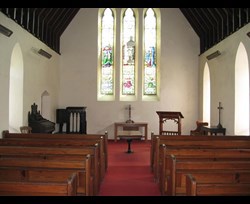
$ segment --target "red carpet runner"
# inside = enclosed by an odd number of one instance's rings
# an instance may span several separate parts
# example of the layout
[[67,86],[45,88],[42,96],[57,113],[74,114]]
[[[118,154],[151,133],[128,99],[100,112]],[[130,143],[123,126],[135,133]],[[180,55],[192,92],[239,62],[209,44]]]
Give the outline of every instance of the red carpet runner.
[[152,174],[150,168],[150,142],[138,141],[132,141],[131,148],[134,152],[130,154],[126,153],[128,146],[126,141],[121,140],[116,142],[110,140],[108,143],[108,169],[106,173],[105,177],[102,183],[100,191],[99,196],[160,196],[159,186],[154,182]]

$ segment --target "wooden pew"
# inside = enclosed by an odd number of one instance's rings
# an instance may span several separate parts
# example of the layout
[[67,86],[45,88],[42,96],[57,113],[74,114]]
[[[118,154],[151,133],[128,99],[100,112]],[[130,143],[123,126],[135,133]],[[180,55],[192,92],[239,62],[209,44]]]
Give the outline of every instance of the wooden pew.
[[[250,161],[250,149],[218,149],[220,148],[212,149],[196,149],[188,148],[190,149],[174,148],[167,148],[166,145],[162,144],[161,146],[160,144],[160,150],[163,159],[159,166],[160,166],[159,183],[160,188],[162,195],[172,195],[172,191],[171,193],[170,190],[172,188],[167,187],[168,183],[167,184],[167,180],[170,176],[170,169],[171,156],[174,155],[176,159],[183,161],[202,161],[206,160],[217,161],[224,160],[230,161],[234,160],[238,161],[241,160],[246,161]],[[185,190],[185,180],[183,183],[183,177],[176,177],[176,182],[175,180],[176,186],[175,185],[176,190],[176,194],[184,194]]]
[[30,159],[32,158],[40,161],[41,160],[50,161],[54,160],[67,161],[72,161],[80,163],[84,163],[84,159],[87,155],[91,155],[89,160],[90,164],[90,174],[88,180],[91,195],[97,195],[99,191],[100,187],[100,181],[99,177],[98,164],[96,159],[96,155],[97,153],[96,148],[89,147],[89,148],[70,148],[42,147],[36,147],[14,146],[0,146],[0,157],[3,159],[11,158],[15,158],[16,160],[25,159]]
[[186,195],[189,196],[249,196],[250,194],[250,184],[248,179],[248,183],[228,183],[228,180],[220,181],[222,180],[212,183],[204,183],[201,181],[197,181],[196,177],[189,173],[186,177]]
[[[185,176],[188,174],[193,174],[204,172],[208,172],[212,173],[218,171],[225,172],[234,172],[239,174],[239,172],[245,171],[249,172],[250,170],[250,161],[245,161],[229,160],[225,161],[225,160],[214,161],[203,159],[205,160],[184,160],[178,159],[173,155],[171,156],[170,167],[170,175],[167,180],[167,192],[169,192],[171,196],[172,195],[176,195],[176,187],[178,186],[186,186],[185,182],[186,182]],[[248,178],[248,182],[250,180],[249,176]],[[181,185],[180,184],[180,182],[184,182]],[[248,176],[250,175],[249,173]]]
[[105,173],[105,158],[104,158],[102,153],[100,153],[104,150],[99,148],[103,147],[100,144],[100,140],[98,144],[95,140],[81,140],[55,139],[39,139],[41,138],[33,139],[24,138],[18,139],[8,139],[4,138],[6,139],[0,139],[0,146],[25,146],[44,147],[51,147],[49,146],[57,147],[61,147],[80,148],[91,147],[95,146],[97,147],[97,151],[98,159],[97,157],[98,163],[99,168],[98,166],[100,180],[104,179]]
[[[65,174],[76,173],[77,175],[77,195],[89,195],[90,191],[90,185],[89,187],[90,177],[90,156],[85,157],[82,161],[72,161],[50,160],[45,160],[31,159],[33,158],[27,159],[22,159],[10,158],[0,159],[0,168],[18,168],[23,170],[21,170],[23,174],[28,174],[24,177],[28,180],[25,181],[35,181],[35,176],[29,175],[29,173],[33,171],[34,174],[34,170],[43,172],[48,171],[46,175],[47,177],[51,172],[51,176],[50,179],[53,180],[65,178]],[[33,169],[30,172],[29,169]],[[40,175],[42,178],[42,172]],[[44,179],[45,175],[43,175]],[[39,181],[39,176],[38,179]]]
[[43,181],[6,181],[0,180],[0,195],[5,196],[76,196],[77,184],[77,177],[76,173],[72,173],[70,177],[63,182]]
[[21,138],[41,138],[46,139],[44,138],[54,139],[58,139],[63,140],[61,139],[79,140],[77,139],[84,140],[96,140],[97,142],[101,141],[100,148],[103,149],[103,156],[105,159],[105,171],[107,170],[108,166],[108,133],[106,130],[104,134],[55,134],[37,133],[28,134],[16,133],[12,133],[6,132],[2,134],[3,138],[10,138],[14,139]]
[[239,140],[250,141],[250,137],[246,136],[228,136],[230,135],[222,136],[212,136],[198,135],[194,136],[188,135],[178,135],[174,136],[162,135],[155,135],[152,131],[151,133],[151,139],[150,158],[150,162],[151,170],[154,171],[154,167],[153,169],[155,163],[154,161],[157,156],[158,152],[158,148],[160,144],[164,144],[165,141],[187,140],[191,140],[192,141],[196,140],[201,141],[214,140],[212,141],[223,140]]
[[[161,139],[158,137],[155,138],[155,145],[153,165],[153,169],[155,181],[159,182],[159,164],[161,159],[160,156],[159,152],[159,148],[161,144],[164,144],[170,147],[195,148],[224,148],[222,149],[231,148],[242,148],[246,149],[250,148],[250,138],[245,136],[174,136],[176,138],[170,141],[171,138],[167,139]],[[179,137],[181,139],[177,139]]]
[[[68,134],[59,134],[55,135],[53,134],[33,133],[29,134],[13,133],[8,133],[4,135],[6,136],[1,140],[10,140],[17,141],[14,143],[18,143],[17,140],[26,140],[31,141],[36,140],[41,142],[37,142],[36,146],[47,146],[47,144],[50,144],[60,146],[87,146],[92,145],[96,143],[98,143],[100,150],[99,149],[100,169],[100,173],[101,179],[103,179],[105,175],[106,169],[106,160],[105,162],[106,157],[106,153],[104,153],[104,145],[105,143],[103,135],[99,135],[100,138],[93,139],[94,136],[90,135],[89,135],[85,137],[79,135],[73,136],[75,134],[70,134],[69,133],[69,138],[65,136],[64,137],[66,138],[61,138],[58,136],[64,135],[68,135]],[[22,145],[31,145],[32,142],[26,142]],[[2,143],[7,144],[7,142],[1,142],[0,146]],[[14,145],[13,141],[11,144]],[[91,139],[86,139],[88,138],[93,138]],[[49,141],[46,140],[51,140]]]

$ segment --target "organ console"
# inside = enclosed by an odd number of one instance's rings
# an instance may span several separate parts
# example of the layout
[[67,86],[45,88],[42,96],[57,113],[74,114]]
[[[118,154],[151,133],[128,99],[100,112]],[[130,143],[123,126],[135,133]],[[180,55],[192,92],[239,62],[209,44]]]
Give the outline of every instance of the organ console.
[[74,133],[87,134],[87,130],[86,113],[86,107],[66,107],[66,109],[57,109],[56,114],[57,122],[59,125],[59,133],[62,133],[63,131],[63,124],[66,123],[66,133]]

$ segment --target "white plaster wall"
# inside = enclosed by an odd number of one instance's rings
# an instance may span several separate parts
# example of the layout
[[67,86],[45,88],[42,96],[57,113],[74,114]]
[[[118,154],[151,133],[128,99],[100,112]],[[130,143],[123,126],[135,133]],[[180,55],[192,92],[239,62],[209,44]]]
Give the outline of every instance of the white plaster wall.
[[[114,130],[114,122],[125,122],[128,118],[128,112],[124,110],[128,104],[132,104],[132,119],[136,122],[148,122],[149,127],[148,134],[152,131],[158,134],[159,130],[158,116],[155,111],[181,111],[184,117],[182,121],[182,134],[189,134],[191,129],[196,127],[195,122],[198,118],[198,92],[199,38],[189,24],[178,8],[161,8],[161,56],[160,101],[150,102],[141,101],[141,97],[136,101],[131,102],[119,101],[119,96],[116,95],[116,101],[105,102],[97,101],[97,59],[98,55],[97,51],[98,27],[98,8],[82,8],[73,20],[61,37],[60,79],[59,108],[64,108],[68,106],[86,106],[87,118],[87,133],[102,133],[107,130],[109,134],[109,138],[112,139]],[[118,77],[116,81],[116,93],[119,93],[118,86],[120,83]],[[120,9],[117,9],[117,16],[119,20]],[[139,8],[139,14],[142,15],[142,8]],[[119,22],[116,29],[120,28]],[[115,74],[119,77],[119,71]],[[141,93],[141,89],[137,92]]]
[[[9,113],[9,84],[10,64],[12,51],[16,43],[18,42],[21,48],[23,57],[24,74],[23,99],[24,97],[23,106],[23,117],[24,125],[28,125],[28,111],[31,111],[31,105],[36,102],[39,111],[41,108],[41,94],[46,90],[48,91],[51,97],[51,120],[55,122],[56,112],[55,110],[58,105],[58,100],[59,76],[58,72],[60,55],[55,52],[20,26],[0,12],[0,23],[13,31],[13,34],[9,37],[0,34],[0,100],[0,131],[8,129]],[[52,58],[48,59],[39,55],[34,52],[34,49],[39,49],[41,48],[52,54]]]
[[[206,61],[210,69],[211,89],[211,125],[217,125],[219,121],[218,118],[219,117],[217,108],[220,102],[222,103],[223,109],[221,112],[221,122],[222,126],[226,128],[226,135],[234,135],[234,122],[235,90],[234,78],[235,76],[235,63],[237,50],[241,41],[245,47],[248,54],[248,59],[250,63],[250,40],[246,33],[248,33],[250,29],[250,24],[248,24],[243,27],[210,49],[205,52],[200,56],[199,77],[199,93],[200,91],[199,100],[201,105],[202,103],[203,72]],[[220,56],[214,59],[207,61],[206,56],[216,51],[216,50],[220,50],[221,54]],[[199,106],[199,114],[202,119],[202,106]]]

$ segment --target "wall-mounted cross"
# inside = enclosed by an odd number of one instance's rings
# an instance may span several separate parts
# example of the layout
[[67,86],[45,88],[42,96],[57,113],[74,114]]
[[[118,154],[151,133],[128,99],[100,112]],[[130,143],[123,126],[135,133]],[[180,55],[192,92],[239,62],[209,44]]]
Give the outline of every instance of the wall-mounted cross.
[[219,111],[219,124],[216,126],[219,128],[223,128],[220,122],[220,117],[221,119],[220,115],[221,117],[221,110],[224,108],[221,106],[221,102],[219,102],[219,107],[217,107]]

